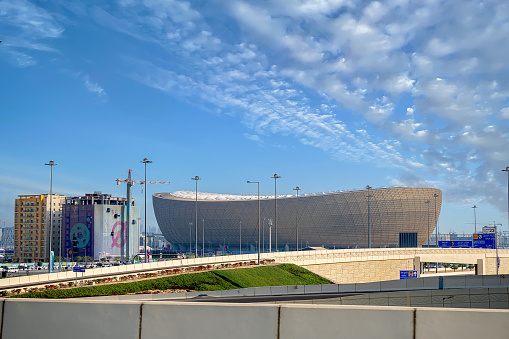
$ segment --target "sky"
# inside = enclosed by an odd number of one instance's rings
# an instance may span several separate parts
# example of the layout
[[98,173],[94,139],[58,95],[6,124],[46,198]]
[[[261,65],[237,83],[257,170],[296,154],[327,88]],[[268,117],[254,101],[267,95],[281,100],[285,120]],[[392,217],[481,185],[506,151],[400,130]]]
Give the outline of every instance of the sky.
[[269,195],[274,193],[274,172],[281,176],[277,183],[278,194],[294,194],[293,188],[300,186],[300,194],[396,186],[435,187],[443,191],[440,232],[472,233],[474,220],[480,226],[498,222],[508,231],[508,175],[503,170],[509,165],[509,9],[508,1],[443,1],[391,0],[387,1],[311,0],[261,1],[221,0],[133,0],[101,1],[53,0],[49,1],[0,0],[0,160],[0,219],[13,226],[15,197],[21,194],[42,194],[50,191],[50,167],[43,165],[53,159],[53,193],[75,196],[96,191],[125,197],[125,183],[117,187],[115,179],[125,179],[130,168],[136,180],[144,180],[145,166],[139,161],[148,157],[147,179],[171,183],[134,187],[134,197],[144,216],[144,197],[147,192],[147,226],[156,226],[150,198],[153,193],[196,190],[194,176],[199,175],[198,191],[225,194],[256,194],[256,186],[245,181],[260,181],[261,194]]

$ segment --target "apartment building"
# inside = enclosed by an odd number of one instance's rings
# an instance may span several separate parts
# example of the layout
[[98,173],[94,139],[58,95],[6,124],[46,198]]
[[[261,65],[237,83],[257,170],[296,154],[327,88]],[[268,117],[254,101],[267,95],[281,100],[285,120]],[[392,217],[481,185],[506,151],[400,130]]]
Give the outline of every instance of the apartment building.
[[14,249],[13,262],[26,262],[49,261],[50,246],[47,246],[51,240],[51,249],[57,256],[59,251],[62,214],[62,205],[65,201],[65,196],[55,194],[50,198],[50,194],[42,194],[38,195],[19,195],[15,202]]

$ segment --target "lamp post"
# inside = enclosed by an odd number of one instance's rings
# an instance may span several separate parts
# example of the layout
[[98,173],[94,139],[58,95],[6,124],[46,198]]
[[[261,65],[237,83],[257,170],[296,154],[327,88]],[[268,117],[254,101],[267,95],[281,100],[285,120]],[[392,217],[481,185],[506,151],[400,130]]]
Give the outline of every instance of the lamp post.
[[292,190],[296,190],[297,194],[296,207],[296,249],[298,252],[298,200],[300,187],[299,186],[295,186],[297,187]]
[[145,262],[148,262],[147,249],[147,174],[146,176],[147,170],[147,165],[148,163],[152,163],[152,161],[150,161],[146,158],[145,158],[140,162],[144,163],[145,167],[145,179],[144,183],[145,187],[145,210],[144,215],[145,213],[144,228],[144,235],[145,233],[144,240],[144,250]]
[[266,250],[265,246],[264,233],[265,222],[265,218],[261,218],[262,222],[262,251],[264,254]]
[[[439,195],[435,193],[433,196],[434,198],[434,219],[436,230],[436,246],[438,249],[438,229],[437,220],[436,203],[436,199],[438,196]],[[436,264],[436,273],[438,273],[438,261]]]
[[[56,165],[53,160],[52,160],[48,163],[44,164],[50,166],[50,209],[49,207],[50,215],[50,222],[49,243],[49,252],[50,264],[49,273],[53,273],[53,265],[51,262],[52,239],[52,218],[53,220],[52,213],[52,167]],[[61,228],[60,230],[60,249],[61,247]],[[59,261],[61,261],[61,248],[60,250]],[[60,263],[59,265],[59,270],[60,268]]]
[[192,249],[192,224],[194,223],[190,222],[189,221],[190,231],[190,236],[189,240],[190,244],[189,251],[189,257]]
[[472,208],[474,209],[474,234],[476,234],[477,233],[476,228],[476,210],[477,206],[475,204]]
[[438,225],[437,213],[436,206],[436,199],[439,195],[436,193],[433,195],[434,199],[434,206],[435,212],[434,210],[435,218],[435,223],[437,239],[436,238],[437,249],[438,247],[438,236],[439,232]]
[[504,169],[500,171],[502,171],[507,172],[508,178],[508,227],[509,225],[509,166],[508,166]]
[[269,235],[269,253],[273,252],[272,251],[272,230],[271,232],[272,224],[272,219],[268,219]]
[[278,242],[277,223],[277,179],[282,177],[275,174],[274,175],[272,178],[275,180],[275,217],[274,221],[275,229],[275,250],[277,253],[278,249]]
[[251,181],[247,181],[247,183],[256,183],[258,187],[258,265],[260,265],[260,239],[261,235],[260,222],[260,196],[259,181],[257,182]]
[[371,186],[367,185],[366,188],[368,191],[367,200],[368,198],[368,248],[371,248],[371,233],[370,216],[370,198],[371,196],[370,191],[372,188]]
[[201,180],[198,175],[193,178],[190,179],[195,180],[196,184],[196,193],[195,198],[196,196],[195,203],[195,258],[199,257],[198,256],[197,245],[198,238],[197,237],[198,224],[197,211],[197,201],[198,203],[197,195],[197,191],[198,181]]
[[204,257],[204,252],[205,248],[204,243],[205,245],[204,238],[204,229],[205,219],[202,219],[202,257]]
[[242,224],[240,220],[239,223],[239,232],[240,236],[239,243],[239,253],[241,256],[242,252]]
[[427,236],[428,248],[429,246],[429,240],[430,236],[429,229],[429,208],[430,200],[426,200],[425,203],[427,206],[427,211],[428,227]]

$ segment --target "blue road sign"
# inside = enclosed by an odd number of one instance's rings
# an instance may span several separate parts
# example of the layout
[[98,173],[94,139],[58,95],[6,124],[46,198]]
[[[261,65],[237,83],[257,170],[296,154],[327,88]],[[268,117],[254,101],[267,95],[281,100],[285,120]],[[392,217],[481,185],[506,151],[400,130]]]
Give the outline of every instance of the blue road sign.
[[400,279],[409,279],[416,278],[418,277],[417,272],[416,270],[401,270],[400,273]]
[[79,267],[75,266],[74,268],[73,266],[73,272],[81,272],[81,273],[85,272],[85,267]]
[[495,243],[496,238],[496,234],[474,234],[473,237],[473,248],[496,249],[496,241]]
[[472,248],[472,241],[458,241],[454,240],[452,241],[439,241],[439,247],[442,248]]

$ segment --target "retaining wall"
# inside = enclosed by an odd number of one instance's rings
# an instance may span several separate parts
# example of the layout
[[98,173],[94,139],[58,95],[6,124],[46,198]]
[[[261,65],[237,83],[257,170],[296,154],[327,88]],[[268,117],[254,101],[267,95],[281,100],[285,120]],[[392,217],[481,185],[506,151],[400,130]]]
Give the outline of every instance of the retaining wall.
[[136,338],[140,339],[173,338],[253,338],[276,339],[342,338],[377,338],[428,339],[447,338],[451,339],[482,338],[506,338],[509,331],[509,310],[490,310],[384,307],[363,306],[289,305],[269,305],[151,302],[116,302],[54,301],[2,299],[2,325],[0,338],[87,338]]

